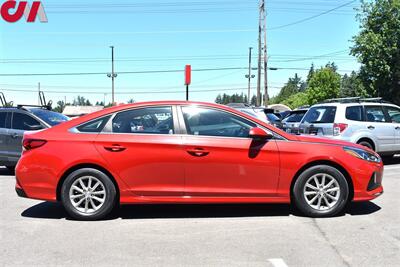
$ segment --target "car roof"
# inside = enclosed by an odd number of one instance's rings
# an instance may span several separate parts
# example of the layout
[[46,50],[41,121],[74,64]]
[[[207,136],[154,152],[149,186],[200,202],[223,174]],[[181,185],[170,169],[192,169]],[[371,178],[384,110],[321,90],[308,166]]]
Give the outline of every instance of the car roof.
[[312,106],[313,107],[333,106],[337,107],[338,106],[348,107],[349,106],[362,106],[360,105],[367,106],[390,106],[399,108],[400,107],[396,105],[391,103],[371,102],[354,102],[344,103],[335,102],[331,103],[319,103]]

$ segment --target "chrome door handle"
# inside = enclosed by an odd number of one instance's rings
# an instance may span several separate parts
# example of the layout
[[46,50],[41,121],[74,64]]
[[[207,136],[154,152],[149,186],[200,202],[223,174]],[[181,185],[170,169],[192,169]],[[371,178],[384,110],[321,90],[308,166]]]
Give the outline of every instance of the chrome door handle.
[[375,128],[375,127],[370,125],[371,126],[366,127],[370,130],[376,129]]
[[108,146],[104,146],[104,149],[111,152],[121,152],[125,150],[126,150],[126,148],[122,146],[117,144],[115,144]]
[[202,148],[195,148],[193,149],[188,149],[187,152],[191,155],[196,157],[200,157],[207,156],[209,153],[209,151],[207,151]]
[[18,134],[16,133],[14,133],[10,136],[14,139],[18,138]]

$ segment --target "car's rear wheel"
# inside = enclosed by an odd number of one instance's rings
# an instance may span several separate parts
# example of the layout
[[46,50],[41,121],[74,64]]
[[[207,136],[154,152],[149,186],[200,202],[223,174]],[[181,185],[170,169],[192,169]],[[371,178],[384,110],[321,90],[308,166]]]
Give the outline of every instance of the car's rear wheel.
[[61,197],[62,203],[69,215],[76,219],[83,220],[94,220],[101,219],[108,215],[116,205],[116,189],[110,178],[106,174],[96,169],[88,168],[84,168],[75,171],[68,175],[63,184],[61,190]]
[[301,212],[308,216],[315,217],[327,217],[336,215],[341,212],[345,208],[349,195],[349,187],[346,179],[342,173],[336,168],[326,165],[318,165],[310,168],[301,173],[295,183],[293,190],[293,198],[295,204]]

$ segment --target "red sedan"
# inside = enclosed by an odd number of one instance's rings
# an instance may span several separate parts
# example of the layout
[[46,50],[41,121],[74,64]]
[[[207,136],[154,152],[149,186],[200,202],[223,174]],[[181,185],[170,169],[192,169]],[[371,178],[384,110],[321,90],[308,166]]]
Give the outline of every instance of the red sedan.
[[225,106],[206,103],[175,101],[164,101],[122,105],[84,116],[43,131],[25,134],[23,142],[24,151],[16,169],[16,190],[19,196],[50,201],[60,201],[71,216],[78,219],[93,220],[103,218],[118,204],[163,203],[293,203],[306,215],[316,217],[332,216],[342,211],[348,201],[367,201],[375,198],[383,192],[382,184],[383,165],[378,154],[361,146],[346,142],[310,137],[290,135],[250,116]]

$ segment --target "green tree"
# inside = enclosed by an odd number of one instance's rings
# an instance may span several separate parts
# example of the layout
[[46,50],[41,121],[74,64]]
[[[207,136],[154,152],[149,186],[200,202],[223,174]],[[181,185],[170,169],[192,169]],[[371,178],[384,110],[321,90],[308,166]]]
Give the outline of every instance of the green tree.
[[357,73],[353,71],[350,75],[350,76],[346,74],[342,77],[341,84],[340,93],[340,97],[368,97],[368,94],[363,84],[361,79]]
[[74,98],[72,105],[75,106],[91,106],[91,104],[89,100],[82,96],[79,96],[78,94],[77,98]]
[[327,99],[331,98],[335,98],[339,97],[340,91],[340,86],[341,76],[337,73],[335,71],[331,66],[327,66],[329,67],[322,68],[316,71],[309,81],[308,88],[306,92],[307,94],[308,104],[314,104]]
[[297,72],[293,78],[289,78],[287,83],[283,86],[277,96],[276,96],[272,99],[271,103],[280,103],[285,100],[289,98],[290,96],[298,93],[303,85],[302,86],[303,83],[301,79],[298,75]]
[[303,92],[299,92],[299,93],[292,95],[287,99],[282,102],[282,104],[284,104],[292,108],[293,109],[302,106],[308,105],[308,98],[307,93]]
[[53,110],[56,112],[62,113],[66,105],[67,104],[63,101],[59,101],[58,100],[57,105]]
[[381,96],[385,99],[400,104],[400,0],[378,0],[374,1],[363,2],[358,18],[361,30],[359,34],[353,37],[353,41],[354,45],[351,49],[351,54],[357,57],[359,61],[362,65],[360,71],[360,76],[366,88],[368,94],[372,96]]

